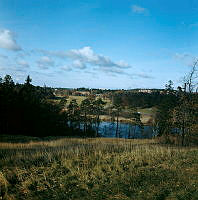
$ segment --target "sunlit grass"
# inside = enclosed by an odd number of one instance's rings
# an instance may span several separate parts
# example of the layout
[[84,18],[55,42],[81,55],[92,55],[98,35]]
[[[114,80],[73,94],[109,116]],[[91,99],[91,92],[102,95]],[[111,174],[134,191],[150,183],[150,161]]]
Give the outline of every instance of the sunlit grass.
[[181,147],[160,145],[154,140],[133,140],[121,139],[99,138],[94,139],[66,138],[59,138],[47,141],[37,141],[33,137],[31,141],[24,143],[0,143],[0,163],[1,179],[5,181],[0,187],[4,188],[9,199],[108,199],[197,199],[198,195],[198,149],[195,147]]
[[150,107],[152,108],[139,108],[138,111],[139,112],[142,114],[151,115],[155,115],[155,114],[157,110],[155,107]]

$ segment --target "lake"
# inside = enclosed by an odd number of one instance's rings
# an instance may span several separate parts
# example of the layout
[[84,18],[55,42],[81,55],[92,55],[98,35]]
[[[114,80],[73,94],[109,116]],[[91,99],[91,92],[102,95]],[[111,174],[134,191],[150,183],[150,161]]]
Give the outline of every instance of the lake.
[[[118,129],[120,139],[121,138],[134,138],[138,139],[143,138],[151,138],[155,135],[155,131],[154,131],[152,126],[143,126],[142,129],[140,127],[132,125],[133,124],[127,123],[119,123],[119,129]],[[99,128],[99,136],[102,137],[108,137],[113,138],[111,137],[116,137],[116,125],[118,124],[111,122],[101,122]]]

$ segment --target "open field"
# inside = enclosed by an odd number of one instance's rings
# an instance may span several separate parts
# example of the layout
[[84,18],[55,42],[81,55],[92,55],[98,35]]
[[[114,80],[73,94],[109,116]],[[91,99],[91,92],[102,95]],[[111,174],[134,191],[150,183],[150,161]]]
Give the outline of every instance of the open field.
[[71,100],[76,99],[76,100],[78,104],[79,105],[80,105],[82,101],[86,99],[88,97],[82,96],[69,96],[69,98],[67,100],[67,107],[71,101]]
[[[153,107],[154,108],[138,108],[137,111],[141,113],[141,119],[142,123],[146,125],[149,124],[149,125],[156,113],[157,109]],[[83,100],[87,98],[88,97],[82,96],[69,96],[68,100],[67,98],[67,102],[66,106],[68,106],[72,99],[76,99],[76,100],[79,106]],[[111,121],[111,116],[109,115],[101,115],[100,118],[103,121]],[[131,123],[132,121],[132,120],[125,117],[119,117],[119,121],[127,123]],[[105,108],[111,107],[112,105],[112,103],[110,99],[105,99],[107,100],[102,100],[107,103],[106,104],[104,107]],[[50,102],[54,103],[58,103],[61,101],[59,100],[52,100]],[[128,109],[124,110],[127,111],[127,110]]]
[[156,113],[157,109],[154,107],[150,108],[139,108],[138,111],[139,112],[146,115],[146,114],[149,115],[154,115]]
[[[141,113],[141,120],[143,124],[149,124],[152,120],[156,112],[156,108],[138,108],[137,111]],[[76,99],[77,103],[80,105],[83,100],[87,98],[88,97],[80,96],[69,96],[67,103],[68,106],[69,104],[72,99]],[[104,121],[109,121],[111,120],[111,116],[107,115],[104,115],[100,116],[101,120]],[[131,121],[133,120],[124,117],[119,117],[119,121],[129,123],[133,122]],[[107,99],[102,101],[106,102],[105,108],[107,108],[113,105],[112,104],[112,103],[110,99]]]
[[[76,100],[79,106],[81,103],[81,102],[87,98],[89,97],[83,96],[78,96],[70,95],[67,100],[67,105],[66,103],[67,107],[71,101],[71,100],[76,99]],[[106,107],[113,105],[112,104],[111,100],[109,99],[105,99],[107,100],[102,100],[105,102],[106,102],[105,108]],[[59,100],[51,100],[51,102],[58,103],[61,101]],[[98,96],[97,98],[99,98]]]
[[[137,111],[141,113],[141,120],[143,124],[148,125],[146,124],[150,125],[150,123],[153,119],[156,113],[156,108],[144,108],[142,109],[138,108]],[[123,117],[120,116],[119,119],[120,122],[131,123],[134,121],[129,118]],[[103,121],[111,121],[111,116],[109,115],[101,115],[100,118]],[[126,110],[127,112],[127,109]]]
[[91,139],[66,138],[48,139],[50,141],[40,141],[36,138],[25,139],[23,143],[18,142],[17,139],[12,138],[13,143],[8,143],[4,142],[0,143],[0,194],[5,194],[7,199],[26,199],[30,200],[45,199],[73,199],[77,200],[82,199],[90,200],[95,199],[108,199],[127,200],[131,199],[138,200],[154,199],[159,200],[164,199],[168,200],[175,199],[181,200],[194,199],[198,199],[198,148],[194,147],[181,147],[160,145],[154,140],[136,140],[114,139],[103,138]]
[[157,110],[155,107],[151,107],[153,108],[142,108],[144,109],[139,108],[138,111],[139,112],[141,113],[141,120],[143,124],[150,124],[150,123],[154,118],[156,114]]
[[[72,99],[76,99],[76,100],[79,106],[83,100],[87,98],[88,97],[82,96],[69,96],[69,97],[67,101],[67,105],[69,105],[69,104]],[[112,105],[112,103],[110,99],[105,99],[104,101],[104,99],[102,100],[106,103],[105,107],[108,107]],[[101,97],[97,97],[95,98],[99,98]]]

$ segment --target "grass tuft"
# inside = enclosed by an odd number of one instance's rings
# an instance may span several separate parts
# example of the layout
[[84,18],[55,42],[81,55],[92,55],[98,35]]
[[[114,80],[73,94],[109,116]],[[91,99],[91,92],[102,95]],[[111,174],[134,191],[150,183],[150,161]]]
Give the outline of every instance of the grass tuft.
[[7,199],[7,194],[8,188],[7,190],[8,184],[8,183],[5,177],[1,171],[0,172],[0,199],[5,200]]
[[121,199],[148,200],[153,199],[157,200],[166,199],[198,199],[198,151],[197,147],[185,147],[162,145],[158,144],[155,140],[136,140],[101,138],[84,139],[74,138],[58,138],[58,139],[42,141],[33,141],[25,143],[0,143],[0,169],[1,173],[0,177],[2,186],[9,199],[28,199],[32,200],[43,199],[76,199],[88,200],[91,199]]

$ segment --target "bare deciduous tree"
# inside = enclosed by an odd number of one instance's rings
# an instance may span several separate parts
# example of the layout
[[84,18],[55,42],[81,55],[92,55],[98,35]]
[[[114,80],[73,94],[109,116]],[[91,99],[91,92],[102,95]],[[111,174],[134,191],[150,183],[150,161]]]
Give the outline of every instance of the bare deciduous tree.
[[192,132],[197,123],[198,107],[196,88],[198,84],[197,77],[198,79],[198,69],[197,71],[198,63],[198,59],[196,60],[195,60],[193,64],[190,72],[183,78],[183,82],[184,86],[183,88],[179,87],[179,93],[178,91],[179,100],[178,105],[173,109],[172,114],[172,122],[173,126],[180,129],[182,138],[182,145],[184,145],[185,141],[186,138],[191,135]]

